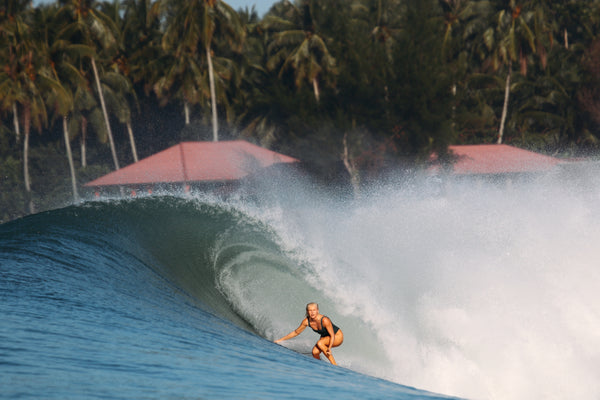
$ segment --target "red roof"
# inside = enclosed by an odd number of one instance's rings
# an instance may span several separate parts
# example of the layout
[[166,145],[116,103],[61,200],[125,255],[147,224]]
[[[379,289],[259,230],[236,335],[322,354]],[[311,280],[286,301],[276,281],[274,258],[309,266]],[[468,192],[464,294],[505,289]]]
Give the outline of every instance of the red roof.
[[[562,161],[556,158],[521,149],[512,146],[501,144],[483,144],[481,145],[457,145],[449,146],[449,151],[455,158],[452,167],[453,174],[458,175],[486,174],[527,173],[549,171]],[[435,165],[432,172],[437,171],[439,167]]]
[[144,184],[159,183],[229,181],[243,178],[259,169],[279,163],[293,163],[299,160],[263,148],[244,141],[223,141],[221,142],[183,142],[128,166],[103,176],[86,184],[86,186],[98,186]]

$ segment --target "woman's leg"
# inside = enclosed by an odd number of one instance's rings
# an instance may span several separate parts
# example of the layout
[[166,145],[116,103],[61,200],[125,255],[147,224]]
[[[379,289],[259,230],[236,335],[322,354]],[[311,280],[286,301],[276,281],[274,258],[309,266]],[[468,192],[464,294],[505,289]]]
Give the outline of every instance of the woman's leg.
[[321,351],[318,346],[317,344],[313,347],[312,352],[312,354],[315,359],[319,359],[320,361],[320,355]]
[[[329,347],[330,337],[328,336],[326,337],[321,337],[313,349],[312,352],[314,358],[320,359],[320,353],[322,352],[333,365],[337,365],[336,361],[330,352],[328,352]],[[332,347],[337,347],[343,343],[343,334],[341,330],[338,330],[334,337],[334,341]]]

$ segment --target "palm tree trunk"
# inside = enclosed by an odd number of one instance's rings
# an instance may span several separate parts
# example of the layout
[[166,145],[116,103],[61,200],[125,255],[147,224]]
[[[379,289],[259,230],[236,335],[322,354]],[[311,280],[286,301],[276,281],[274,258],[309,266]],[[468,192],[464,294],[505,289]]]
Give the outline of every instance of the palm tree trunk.
[[119,165],[116,153],[116,150],[111,129],[107,112],[103,94],[95,61],[95,57],[91,57],[91,61],[95,77],[97,88],[99,95],[100,100],[106,126],[110,145],[113,159],[116,170],[119,170]]
[[87,121],[84,116],[82,119],[81,126],[81,136],[80,140],[81,158],[82,167],[87,167],[87,148],[86,144],[87,130]]
[[501,119],[499,131],[497,144],[502,144],[505,125],[507,114],[509,97],[510,91],[511,73],[511,69],[509,68],[506,80],[505,91],[504,102]]
[[68,128],[67,117],[63,115],[63,131],[68,160],[69,164],[71,177],[73,196],[74,202],[79,202],[79,194],[78,194],[76,178],[73,159],[70,143]]
[[320,94],[318,82],[316,76],[312,81],[314,94],[315,94],[316,101],[319,102],[320,100]]
[[17,104],[16,102],[12,104],[13,114],[13,123],[15,131],[16,137],[16,142],[18,143],[20,139],[20,127],[18,119],[18,115]]
[[189,125],[190,123],[190,109],[189,104],[187,100],[184,100],[184,111],[185,125]]
[[138,156],[134,137],[132,129],[131,123],[129,120],[126,125],[127,125],[127,128],[131,146],[133,158],[134,158],[134,162],[138,162]]
[[31,187],[29,169],[28,161],[29,147],[29,130],[26,126],[25,128],[23,148],[23,163],[24,183],[27,194],[31,192]]
[[30,107],[26,105],[24,111],[24,131],[23,154],[23,163],[24,181],[26,193],[28,198],[28,203],[29,211],[32,215],[35,211],[32,198],[28,159],[29,155],[29,147],[30,125],[31,112]]
[[209,78],[211,98],[212,113],[213,135],[213,141],[218,141],[218,128],[217,111],[216,96],[214,74],[211,53],[209,44],[206,47],[207,63],[208,61]]
[[457,85],[455,81],[452,86],[451,91],[453,98],[452,102],[451,121],[451,127],[453,132],[455,131],[456,125],[456,105]]
[[359,172],[354,161],[350,159],[347,141],[347,133],[345,133],[343,139],[343,162],[346,169],[350,176],[351,182],[353,189],[354,198],[358,198],[360,194],[359,190],[360,183],[360,179]]

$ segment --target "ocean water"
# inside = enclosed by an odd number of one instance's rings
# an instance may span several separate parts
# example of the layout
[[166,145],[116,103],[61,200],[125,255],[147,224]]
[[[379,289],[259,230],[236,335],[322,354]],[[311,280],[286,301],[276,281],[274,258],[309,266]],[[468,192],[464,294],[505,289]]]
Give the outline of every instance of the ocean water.
[[[551,176],[542,180],[500,186],[481,182],[444,184],[431,191],[431,182],[417,180],[375,187],[356,200],[323,194],[302,180],[286,179],[253,185],[252,200],[242,195],[224,200],[200,194],[165,193],[127,199],[103,198],[0,224],[0,397],[60,399],[106,398],[191,399],[297,399],[321,397],[357,399],[434,399],[454,396],[473,399],[600,399],[600,186],[594,174],[582,176]],[[345,343],[333,351],[339,366],[309,356],[317,336],[309,330],[280,346],[271,342],[296,328],[303,318],[305,304],[314,301],[345,333]]]

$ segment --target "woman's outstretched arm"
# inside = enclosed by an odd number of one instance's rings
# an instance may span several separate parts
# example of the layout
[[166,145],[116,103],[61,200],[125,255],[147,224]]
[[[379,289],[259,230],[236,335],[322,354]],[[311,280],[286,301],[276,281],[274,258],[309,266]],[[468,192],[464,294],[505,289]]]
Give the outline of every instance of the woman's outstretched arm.
[[274,341],[275,343],[279,343],[297,336],[308,326],[308,323],[306,319],[305,319],[301,322],[300,326],[293,331],[281,338]]

